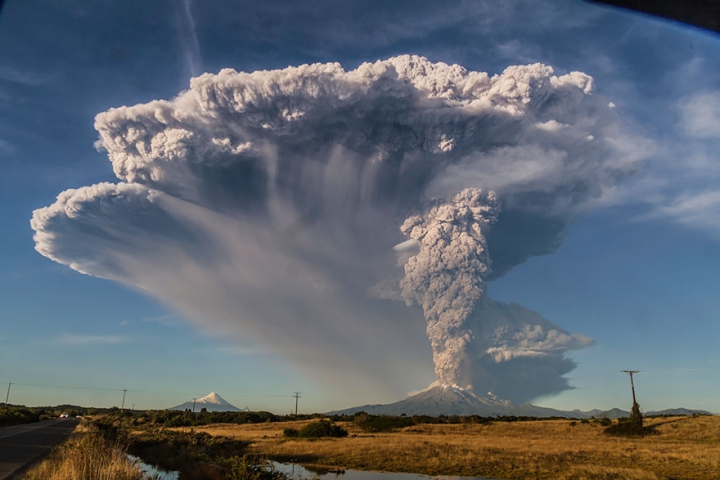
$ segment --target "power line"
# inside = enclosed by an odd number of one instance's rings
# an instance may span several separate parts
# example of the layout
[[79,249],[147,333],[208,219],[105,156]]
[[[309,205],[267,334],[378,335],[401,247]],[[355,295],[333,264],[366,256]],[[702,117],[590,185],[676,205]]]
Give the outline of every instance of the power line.
[[[75,390],[97,391],[120,392],[127,392],[148,394],[157,395],[190,396],[197,395],[197,392],[171,392],[150,390],[130,389],[99,387],[66,386],[56,385],[28,384],[12,382],[11,385],[40,388],[66,389]],[[261,398],[286,398],[295,396],[293,395],[287,395],[275,394],[271,395],[263,394],[242,394],[232,393],[228,394],[224,393],[222,397],[238,397]]]
[[117,388],[88,387],[69,386],[47,385],[31,384],[19,383],[13,382],[12,385],[21,386],[41,388],[46,388],[69,389],[83,390],[94,391],[123,391],[123,389]]
[[670,368],[668,369],[655,369],[645,370],[641,373],[649,373],[662,374],[664,375],[678,373],[676,374],[693,373],[720,373],[720,370],[716,369],[695,369],[687,368],[689,369],[677,368]]

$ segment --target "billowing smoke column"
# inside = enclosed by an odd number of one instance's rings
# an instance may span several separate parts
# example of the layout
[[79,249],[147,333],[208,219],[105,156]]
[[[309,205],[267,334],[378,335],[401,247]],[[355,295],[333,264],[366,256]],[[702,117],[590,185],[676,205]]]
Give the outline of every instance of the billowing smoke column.
[[465,189],[448,202],[434,207],[424,216],[415,215],[407,218],[401,227],[402,233],[418,242],[421,248],[419,253],[408,260],[404,267],[405,276],[400,283],[405,298],[421,305],[427,319],[427,333],[432,345],[436,374],[441,384],[466,386],[472,381],[463,371],[463,365],[467,363],[467,350],[473,339],[473,332],[468,326],[467,319],[485,293],[485,279],[491,272],[491,263],[484,231],[497,219],[498,205],[494,194],[485,194],[481,189]]
[[319,64],[250,73],[226,70],[192,79],[190,89],[171,100],[114,109],[97,115],[98,145],[107,152],[120,184],[105,183],[61,193],[53,205],[33,212],[36,249],[47,257],[81,272],[135,285],[184,314],[205,330],[278,350],[300,364],[327,372],[351,371],[407,390],[397,378],[422,378],[406,374],[426,365],[418,313],[396,301],[422,306],[439,382],[491,390],[508,399],[523,400],[569,388],[563,375],[575,367],[563,352],[589,344],[589,338],[569,333],[523,307],[493,301],[485,295],[487,283],[534,255],[551,253],[560,245],[572,215],[637,169],[637,160],[624,154],[615,116],[608,102],[592,94],[592,78],[578,72],[557,76],[545,65],[513,66],[494,76],[413,56],[402,56],[345,71],[339,64]]
[[[475,385],[508,394],[514,384],[528,380],[520,378],[506,378],[504,383],[492,379],[493,366],[519,359],[535,357],[535,365],[552,371],[551,382],[575,367],[573,363],[563,358],[558,352],[585,347],[593,341],[580,334],[571,335],[539,316],[516,305],[505,305],[485,297],[486,280],[492,273],[492,263],[486,235],[498,218],[500,206],[494,192],[486,193],[479,189],[467,188],[448,200],[429,208],[425,214],[407,217],[400,230],[413,241],[404,248],[419,247],[419,252],[408,258],[404,265],[405,275],[399,284],[406,303],[422,305],[427,321],[427,334],[431,342],[436,373],[439,384],[471,389]],[[562,383],[555,386],[562,390]]]

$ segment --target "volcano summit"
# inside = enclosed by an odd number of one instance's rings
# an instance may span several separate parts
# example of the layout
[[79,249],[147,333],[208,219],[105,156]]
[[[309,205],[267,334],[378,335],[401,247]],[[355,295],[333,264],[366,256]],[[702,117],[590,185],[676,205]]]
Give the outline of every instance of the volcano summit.
[[519,405],[507,400],[501,400],[490,392],[484,395],[475,393],[472,388],[462,388],[457,386],[439,385],[434,385],[427,389],[398,402],[390,404],[365,405],[329,413],[336,414],[352,414],[362,411],[371,414],[396,415],[428,415],[432,416],[447,415],[478,415],[488,417],[515,415],[542,417],[560,416],[567,417],[577,417],[576,412],[567,412],[526,404]]

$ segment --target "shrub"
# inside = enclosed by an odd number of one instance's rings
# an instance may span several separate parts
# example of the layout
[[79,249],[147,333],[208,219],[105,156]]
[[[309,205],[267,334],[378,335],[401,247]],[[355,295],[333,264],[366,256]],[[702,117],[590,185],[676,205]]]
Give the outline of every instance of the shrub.
[[320,421],[307,424],[307,425],[298,431],[298,436],[304,438],[311,438],[332,437],[339,438],[348,436],[348,432],[341,427],[333,424],[326,420],[320,420]]
[[625,421],[612,425],[604,430],[604,433],[616,436],[643,436],[659,433],[652,427],[646,427],[630,421]]
[[29,409],[20,407],[7,407],[0,411],[0,426],[8,426],[36,422],[40,420],[40,415],[37,411],[33,411]]
[[298,437],[299,433],[297,429],[291,428],[285,428],[282,434],[286,437],[293,438]]
[[380,416],[370,415],[363,412],[363,414],[355,416],[354,423],[364,431],[374,433],[391,431],[400,428],[411,426],[414,424],[413,419],[405,417]]
[[609,427],[605,430],[605,433],[618,436],[641,436],[658,433],[654,429],[654,427],[643,427],[643,418],[638,404],[635,401],[631,410],[631,414],[629,418],[625,418],[619,419],[617,424]]

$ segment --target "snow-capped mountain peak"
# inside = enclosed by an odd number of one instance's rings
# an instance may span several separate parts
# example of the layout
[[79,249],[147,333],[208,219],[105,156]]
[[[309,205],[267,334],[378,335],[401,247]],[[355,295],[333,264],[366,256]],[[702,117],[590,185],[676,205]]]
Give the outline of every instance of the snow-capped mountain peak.
[[210,412],[228,411],[235,412],[241,410],[225,400],[218,394],[212,391],[211,393],[203,397],[190,400],[182,404],[170,408],[170,410],[184,410],[188,409],[192,411],[199,412],[204,408]]
[[227,402],[215,392],[211,392],[211,393],[207,395],[204,397],[197,399],[196,402],[203,403],[222,404]]

